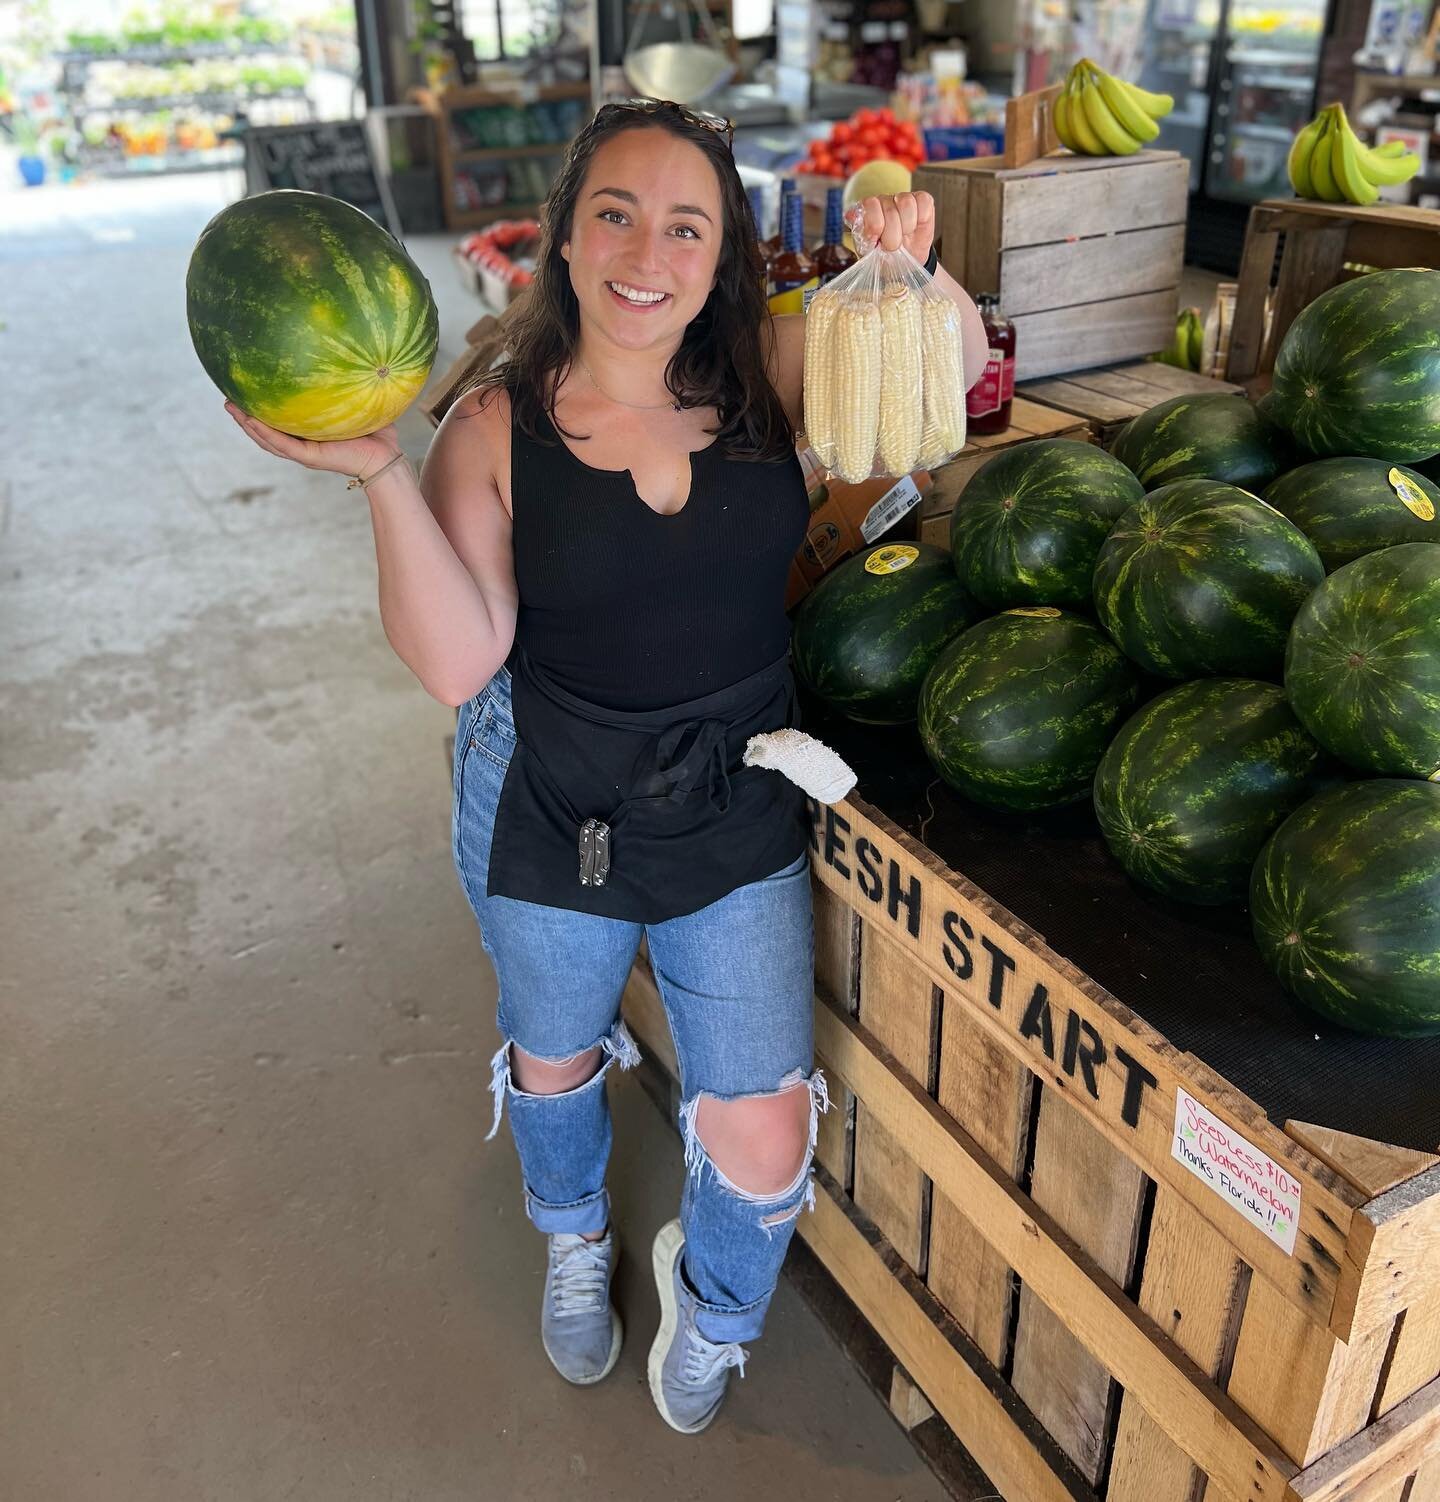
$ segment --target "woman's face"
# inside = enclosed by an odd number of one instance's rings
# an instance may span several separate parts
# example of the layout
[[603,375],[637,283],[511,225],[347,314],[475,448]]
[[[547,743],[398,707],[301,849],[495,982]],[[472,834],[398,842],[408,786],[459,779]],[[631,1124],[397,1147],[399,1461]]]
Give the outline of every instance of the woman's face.
[[701,311],[714,284],[724,229],[720,187],[714,168],[702,149],[660,127],[627,129],[605,140],[591,159],[574,208],[571,239],[561,247],[581,311],[613,343],[633,349],[678,345],[686,326]]

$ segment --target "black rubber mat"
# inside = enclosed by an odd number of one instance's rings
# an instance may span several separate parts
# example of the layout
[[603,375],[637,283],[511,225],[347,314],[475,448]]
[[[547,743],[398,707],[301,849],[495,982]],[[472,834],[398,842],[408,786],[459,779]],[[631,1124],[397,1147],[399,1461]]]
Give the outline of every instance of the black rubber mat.
[[1193,1053],[1264,1108],[1276,1125],[1293,1118],[1415,1149],[1440,1150],[1440,1037],[1400,1040],[1363,1036],[1335,1026],[1297,1004],[1266,969],[1250,935],[1248,914],[1242,907],[1204,908],[1172,902],[1133,883],[1109,854],[1087,803],[1045,815],[1004,815],[984,810],[955,793],[935,776],[912,728],[882,729],[853,725],[806,697],[804,727],[845,755],[859,776],[857,794],[1044,936],[1051,948],[1077,965],[1182,1050]]

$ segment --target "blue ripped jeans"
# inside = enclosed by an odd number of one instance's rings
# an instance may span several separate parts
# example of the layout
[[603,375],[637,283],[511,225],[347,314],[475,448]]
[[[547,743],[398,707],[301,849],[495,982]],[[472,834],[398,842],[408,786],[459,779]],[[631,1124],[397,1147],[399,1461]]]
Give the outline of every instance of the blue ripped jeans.
[[[454,860],[499,982],[498,1026],[505,1041],[493,1060],[494,1137],[506,1102],[524,1179],[527,1214],[545,1233],[603,1230],[610,1214],[605,1175],[612,1133],[604,1080],[612,1064],[630,1068],[640,1056],[618,1012],[622,993],[643,933],[679,1059],[682,1101],[680,1116],[687,1170],[681,1205],[687,1280],[698,1298],[697,1325],[708,1340],[726,1342],[758,1338],[799,1212],[814,1201],[810,1173],[818,1111],[827,1107],[824,1077],[813,1069],[813,937],[808,857],[693,914],[647,926],[485,894],[492,829],[506,768],[515,744],[507,670],[459,710],[454,761]],[[772,1094],[804,1083],[810,1091],[809,1147],[794,1181],[778,1195],[756,1196],[737,1187],[711,1162],[695,1128],[695,1114],[702,1095],[724,1100]],[[562,1094],[538,1095],[519,1090],[510,1074],[510,1044],[543,1061],[563,1063],[600,1044],[601,1068],[588,1082]]]

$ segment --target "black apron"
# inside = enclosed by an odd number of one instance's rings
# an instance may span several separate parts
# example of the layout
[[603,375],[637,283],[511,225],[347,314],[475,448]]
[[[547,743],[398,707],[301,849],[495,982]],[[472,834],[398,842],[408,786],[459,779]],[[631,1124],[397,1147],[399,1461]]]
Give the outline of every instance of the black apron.
[[687,915],[791,864],[807,850],[803,792],[780,773],[741,763],[751,736],[795,725],[799,716],[787,657],[722,690],[679,705],[643,712],[613,711],[576,697],[558,686],[518,645],[509,660],[517,741],[499,798],[489,864],[487,893],[644,924]]

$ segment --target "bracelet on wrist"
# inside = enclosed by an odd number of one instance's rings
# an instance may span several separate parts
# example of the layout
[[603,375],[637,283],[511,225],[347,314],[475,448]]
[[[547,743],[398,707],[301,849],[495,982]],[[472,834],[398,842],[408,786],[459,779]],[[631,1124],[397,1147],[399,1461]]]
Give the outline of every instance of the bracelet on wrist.
[[401,463],[406,457],[402,450],[369,476],[352,476],[347,483],[346,489],[362,488],[367,486],[397,464]]

